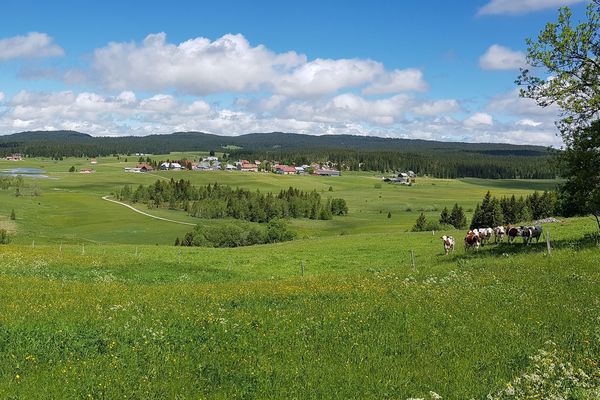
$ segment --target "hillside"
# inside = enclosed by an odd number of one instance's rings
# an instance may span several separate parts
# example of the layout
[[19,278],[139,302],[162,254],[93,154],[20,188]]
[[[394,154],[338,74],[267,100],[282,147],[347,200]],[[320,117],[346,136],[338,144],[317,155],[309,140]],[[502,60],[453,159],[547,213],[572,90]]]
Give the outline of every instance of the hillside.
[[527,146],[493,143],[444,142],[415,139],[384,138],[380,137],[347,135],[328,135],[318,136],[302,134],[277,132],[267,133],[253,133],[237,136],[222,136],[199,132],[177,132],[170,134],[139,136],[111,137],[97,137],[74,131],[29,131],[0,136],[0,152],[16,149],[30,149],[33,145],[46,144],[58,144],[66,146],[65,150],[74,145],[84,145],[104,154],[102,150],[112,149],[114,153],[130,153],[134,152],[157,153],[176,151],[192,151],[212,149],[218,151],[228,146],[234,146],[253,151],[263,150],[334,149],[363,150],[431,151],[462,151],[508,155],[541,156],[546,155],[546,148],[539,146]]

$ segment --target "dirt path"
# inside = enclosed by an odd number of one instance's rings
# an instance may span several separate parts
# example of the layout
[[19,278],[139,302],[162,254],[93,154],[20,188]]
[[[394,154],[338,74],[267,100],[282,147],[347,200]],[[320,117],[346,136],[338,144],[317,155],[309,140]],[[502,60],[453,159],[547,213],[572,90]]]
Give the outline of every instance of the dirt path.
[[121,205],[126,207],[140,214],[156,219],[164,221],[169,222],[185,225],[195,226],[196,224],[192,223],[173,220],[153,215],[150,214],[137,209],[132,206],[122,202],[108,198],[111,196],[103,196],[102,199],[107,201]]

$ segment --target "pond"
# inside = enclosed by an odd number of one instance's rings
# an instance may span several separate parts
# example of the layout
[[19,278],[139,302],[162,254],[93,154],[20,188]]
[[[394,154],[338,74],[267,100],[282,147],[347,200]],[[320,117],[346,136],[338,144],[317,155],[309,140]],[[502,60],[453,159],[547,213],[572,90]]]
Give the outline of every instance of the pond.
[[9,169],[0,171],[0,176],[20,176],[32,178],[43,179],[50,178],[42,173],[46,172],[45,170],[33,168],[15,168],[13,169]]

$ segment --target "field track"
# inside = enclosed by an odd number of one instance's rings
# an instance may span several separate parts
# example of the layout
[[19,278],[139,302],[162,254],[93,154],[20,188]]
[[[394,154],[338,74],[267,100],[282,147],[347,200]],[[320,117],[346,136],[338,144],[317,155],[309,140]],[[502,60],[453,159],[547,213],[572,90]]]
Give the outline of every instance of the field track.
[[195,226],[196,224],[180,221],[178,221],[161,217],[155,216],[137,209],[132,206],[125,203],[114,200],[109,198],[111,196],[103,196],[102,199],[111,202],[124,206],[140,214],[156,219],[169,222],[185,225]]

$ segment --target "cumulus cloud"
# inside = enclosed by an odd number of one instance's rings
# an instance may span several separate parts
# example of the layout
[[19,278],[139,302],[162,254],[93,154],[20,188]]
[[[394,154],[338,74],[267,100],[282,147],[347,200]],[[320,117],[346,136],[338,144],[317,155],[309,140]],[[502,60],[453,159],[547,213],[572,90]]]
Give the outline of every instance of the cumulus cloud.
[[487,50],[480,58],[479,63],[480,67],[487,70],[506,70],[517,69],[526,65],[526,59],[525,54],[521,51],[515,51],[500,45],[494,44],[487,49]]
[[172,94],[158,94],[141,98],[131,91],[124,91],[112,96],[89,92],[76,93],[72,91],[46,92],[22,91],[5,100],[0,110],[0,132],[9,133],[21,130],[43,130],[70,129],[103,136],[128,135],[142,135],[180,131],[201,131],[225,135],[236,135],[251,132],[285,131],[312,134],[344,134],[369,135],[437,140],[531,144],[560,145],[554,125],[545,123],[543,118],[525,115],[515,122],[503,122],[484,112],[477,112],[461,120],[450,114],[461,110],[457,101],[452,99],[421,101],[408,94],[399,94],[384,98],[373,99],[352,93],[339,94],[329,98],[292,99],[277,94],[260,99],[239,99],[230,108],[218,106],[199,98],[178,97]]
[[422,103],[415,106],[412,110],[415,114],[425,116],[436,116],[442,114],[451,113],[459,111],[460,107],[457,101],[453,99],[446,99],[444,100],[426,101]]
[[417,69],[405,69],[403,70],[395,70],[388,73],[380,74],[374,82],[363,90],[363,94],[369,95],[395,93],[407,91],[422,91],[426,90],[428,86],[423,79],[423,75],[421,71]]
[[586,0],[492,0],[479,9],[478,15],[494,15],[507,14],[518,15],[550,8],[555,8],[583,2]]
[[41,58],[64,55],[64,50],[58,45],[54,43],[52,38],[45,33],[31,32],[24,36],[16,36],[4,39],[0,39],[0,61],[15,59],[37,58]]
[[497,113],[509,114],[515,116],[520,116],[529,117],[533,116],[544,117],[554,120],[558,117],[560,112],[558,108],[553,105],[546,107],[540,107],[534,100],[527,98],[523,98],[519,96],[519,90],[516,89],[507,93],[496,96],[491,99],[486,108],[486,111]]
[[[90,74],[93,79],[112,90],[127,90],[164,91],[174,89],[183,93],[198,95],[231,92],[237,93],[266,92],[287,97],[306,98],[335,94],[344,89],[353,88],[364,88],[363,94],[384,94],[427,89],[421,70],[410,69],[387,71],[382,63],[366,59],[317,59],[309,61],[306,56],[293,52],[276,53],[262,45],[252,46],[242,34],[228,34],[213,41],[200,37],[177,44],[169,43],[164,32],[147,36],[142,43],[111,43],[94,51]],[[68,74],[72,79],[80,79],[82,71],[71,70]]]
[[472,127],[480,125],[493,125],[493,120],[492,116],[486,113],[481,112],[477,112],[466,119],[464,121],[464,125],[468,127]]

